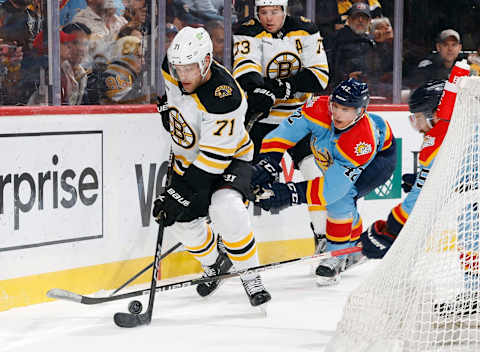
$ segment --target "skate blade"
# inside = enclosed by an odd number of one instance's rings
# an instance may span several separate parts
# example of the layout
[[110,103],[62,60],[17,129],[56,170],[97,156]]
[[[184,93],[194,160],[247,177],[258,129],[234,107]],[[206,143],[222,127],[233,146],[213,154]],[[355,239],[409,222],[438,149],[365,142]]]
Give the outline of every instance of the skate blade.
[[317,285],[322,287],[325,286],[331,286],[338,285],[340,281],[340,275],[338,275],[336,276],[331,278],[327,277],[316,276],[316,281]]
[[270,303],[270,301],[268,301],[258,306],[252,307],[257,312],[258,312],[261,317],[266,318],[268,314],[268,307]]

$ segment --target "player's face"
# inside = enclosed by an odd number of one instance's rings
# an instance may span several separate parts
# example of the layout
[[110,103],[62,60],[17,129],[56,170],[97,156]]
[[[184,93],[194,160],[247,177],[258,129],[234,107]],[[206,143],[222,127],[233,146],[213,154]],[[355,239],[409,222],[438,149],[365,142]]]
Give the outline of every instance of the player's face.
[[192,93],[196,88],[200,86],[202,82],[202,78],[199,66],[197,63],[182,65],[173,65],[177,76],[183,87],[187,93]]
[[426,117],[423,112],[417,112],[408,116],[411,124],[413,128],[419,132],[423,133],[427,133],[431,128],[431,125],[427,122]]
[[349,126],[357,116],[357,109],[353,107],[349,107],[339,104],[335,102],[332,102],[331,106],[332,118],[335,128],[343,129]]
[[258,16],[259,20],[262,25],[268,32],[273,33],[277,32],[282,28],[284,20],[285,14],[283,10],[282,6],[275,5],[277,6],[260,6],[258,9]]

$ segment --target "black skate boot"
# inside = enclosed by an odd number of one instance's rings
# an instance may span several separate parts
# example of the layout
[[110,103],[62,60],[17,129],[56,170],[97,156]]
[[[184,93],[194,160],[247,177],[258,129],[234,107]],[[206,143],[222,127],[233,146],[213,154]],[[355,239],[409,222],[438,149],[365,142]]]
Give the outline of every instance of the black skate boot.
[[241,276],[242,283],[249,299],[251,305],[254,307],[261,305],[271,300],[271,296],[264,287],[259,274],[247,273]]
[[340,279],[340,273],[345,270],[346,258],[335,257],[331,257],[320,262],[315,272],[318,285],[330,285],[338,283]]
[[[219,254],[216,261],[213,265],[204,267],[204,272],[203,277],[207,277],[214,276],[221,274],[227,273],[233,265],[231,261],[225,253],[219,251]],[[197,292],[201,297],[205,297],[212,294],[219,286],[223,280],[216,280],[209,282],[198,284],[196,288]]]

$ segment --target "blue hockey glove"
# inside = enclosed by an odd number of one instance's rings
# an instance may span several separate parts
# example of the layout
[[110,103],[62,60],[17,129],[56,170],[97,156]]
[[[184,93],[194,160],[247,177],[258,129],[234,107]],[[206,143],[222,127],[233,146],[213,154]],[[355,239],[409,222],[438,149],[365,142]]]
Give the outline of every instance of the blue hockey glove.
[[416,175],[414,174],[408,173],[402,175],[402,182],[401,186],[405,193],[406,193],[410,192],[414,184],[416,179]]
[[386,224],[386,222],[382,220],[379,220],[374,223],[365,231],[360,235],[360,240],[362,244],[362,253],[367,257],[371,259],[378,259],[383,258],[397,237],[389,233]]
[[263,187],[259,186],[254,190],[255,198],[255,204],[260,206],[263,210],[269,211],[273,209],[277,210],[281,210],[295,204],[301,204],[300,195],[295,184],[296,183],[275,183]]
[[279,177],[282,170],[281,166],[274,159],[267,155],[264,155],[261,160],[257,162],[257,164],[253,165],[253,171],[251,181],[253,188],[259,185],[264,186],[270,183],[277,182],[279,181]]

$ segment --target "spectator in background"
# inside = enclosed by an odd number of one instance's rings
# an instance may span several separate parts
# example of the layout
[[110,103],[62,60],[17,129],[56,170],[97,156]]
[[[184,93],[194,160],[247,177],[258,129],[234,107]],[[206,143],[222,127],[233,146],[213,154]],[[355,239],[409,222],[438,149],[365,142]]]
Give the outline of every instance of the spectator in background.
[[447,80],[450,72],[455,62],[461,59],[460,53],[462,46],[460,36],[458,32],[452,29],[446,29],[439,33],[436,40],[436,47],[437,53],[432,54],[420,61],[412,76],[407,79],[409,85],[413,88],[417,87],[424,82],[430,80]]
[[147,11],[145,0],[128,0],[126,4],[124,15],[125,19],[128,21],[128,25],[137,29],[144,34],[146,32],[149,26],[147,23]]
[[72,21],[84,24],[91,30],[92,34],[90,38],[91,42],[90,48],[91,52],[95,51],[95,47],[97,41],[110,43],[114,41],[119,31],[128,21],[123,17],[115,14],[115,5],[113,0],[86,0],[88,6],[84,9],[79,11]]
[[382,8],[379,0],[337,0],[338,4],[338,11],[340,16],[343,23],[347,23],[346,22],[350,14],[350,10],[355,3],[364,3],[369,6],[369,9],[371,13],[371,18],[377,18],[383,16],[382,12]]
[[197,23],[204,23],[213,20],[218,20],[223,21],[223,17],[219,13],[219,8],[216,8],[212,0],[176,0],[177,3],[181,5],[187,15],[185,19],[188,24]]
[[392,97],[393,67],[393,30],[390,21],[387,17],[372,19],[370,26],[370,36],[372,37],[376,44],[373,50],[369,52],[369,56],[367,57],[368,69],[366,78],[371,96],[371,99],[377,97],[383,97],[390,101]]
[[88,43],[91,32],[87,26],[81,23],[71,23],[64,26],[62,30],[66,33],[75,35],[75,39],[66,43],[67,46],[70,52],[70,56],[61,63],[63,72],[67,77],[66,84],[70,85],[67,88],[69,93],[64,103],[68,105],[79,105],[82,103],[87,83],[87,72],[81,64],[82,64],[86,57],[88,52]]
[[364,76],[367,72],[367,58],[371,53],[375,47],[375,43],[367,34],[371,20],[371,16],[369,8],[366,4],[360,2],[352,5],[346,26],[330,35],[326,37],[325,44],[325,48],[327,55],[331,77],[329,86],[334,87],[349,77],[362,81],[366,78]]
[[224,25],[223,21],[214,20],[209,22],[205,26],[205,28],[209,34],[212,40],[213,46],[213,56],[215,60],[221,64],[223,64],[224,48],[224,42],[225,38],[224,31]]
[[3,66],[8,69],[4,76],[9,77],[2,83],[6,84],[2,88],[4,96],[2,100],[4,105],[10,105],[25,104],[29,97],[24,95],[23,99],[19,99],[23,92],[21,88],[24,80],[28,78],[28,73],[32,68],[36,66],[36,55],[33,49],[33,41],[40,31],[42,26],[42,18],[37,5],[39,5],[38,0],[8,0],[0,4],[0,36],[3,40],[3,44],[8,45],[13,49],[13,46],[19,47],[22,53],[21,65],[18,61],[13,65]]
[[140,39],[141,40],[143,39],[143,35],[141,31],[137,27],[127,24],[121,28],[117,36],[117,39],[119,39],[126,36],[134,36]]
[[337,0],[324,0],[316,2],[316,12],[315,21],[323,37],[329,35],[339,28],[338,26],[342,23],[339,14],[338,9]]
[[0,38],[0,105],[5,105],[3,101],[7,101],[10,94],[10,90],[13,86],[13,85],[17,80],[17,74],[20,69],[22,58],[23,60],[23,52],[21,47],[15,45],[3,44],[3,40],[4,39]]
[[178,30],[176,26],[171,23],[167,23],[166,25],[165,34],[165,51],[168,49],[175,36],[178,32]]
[[32,0],[8,0],[1,4],[0,5],[0,36],[4,41],[5,44],[16,45],[22,48],[24,55],[29,55],[31,50],[33,49],[33,42],[35,38],[41,30],[42,20],[40,13],[36,8],[37,2]]
[[468,56],[468,62],[471,66],[471,70],[476,76],[480,76],[480,40],[478,40],[476,44],[476,52],[473,53]]
[[103,78],[104,92],[101,99],[101,104],[124,104],[145,103],[146,97],[142,94],[140,74],[143,64],[143,56],[141,42],[139,38],[132,36],[126,36],[117,40],[112,53],[113,57],[107,68],[103,74]]
[[[68,105],[69,97],[71,93],[71,86],[68,82],[70,75],[64,71],[64,67],[63,62],[70,59],[72,54],[71,47],[68,43],[76,39],[76,34],[70,34],[60,31],[59,35],[60,39],[60,65],[61,83],[61,103]],[[42,69],[47,70],[48,68],[47,47],[47,39],[43,31],[38,34],[33,43],[33,46],[42,60],[38,60],[38,70]],[[31,95],[28,100],[28,105],[45,105],[48,103],[46,90],[44,90],[42,85],[38,85]]]

